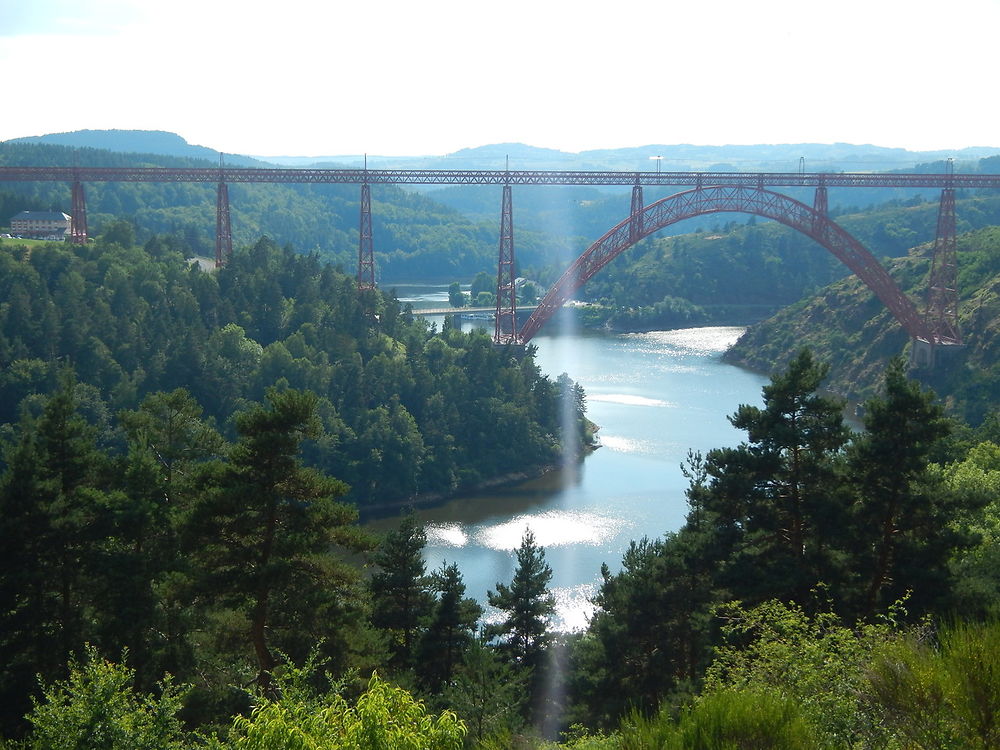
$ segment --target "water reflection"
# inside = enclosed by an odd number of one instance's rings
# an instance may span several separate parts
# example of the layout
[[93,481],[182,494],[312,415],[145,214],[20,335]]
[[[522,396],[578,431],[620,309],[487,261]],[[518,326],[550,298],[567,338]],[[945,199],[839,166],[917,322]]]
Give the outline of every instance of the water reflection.
[[483,525],[475,528],[455,523],[429,523],[425,527],[428,545],[458,548],[464,547],[471,542],[488,549],[513,551],[519,547],[525,533],[529,530],[533,533],[537,544],[545,548],[579,544],[598,545],[619,534],[629,524],[625,519],[609,517],[583,511],[551,510],[536,514],[522,514],[500,523]]
[[459,548],[463,547],[468,543],[469,538],[462,525],[453,523],[448,524],[432,523],[424,527],[428,544],[433,546]]
[[599,545],[621,532],[627,524],[623,519],[600,516],[593,512],[554,510],[538,514],[518,516],[508,521],[480,528],[475,535],[476,542],[485,547],[496,550],[517,550],[526,531],[530,529],[534,535],[536,543],[545,548],[550,548],[568,545]]
[[636,347],[648,353],[675,355],[693,354],[702,355],[720,354],[733,344],[745,329],[737,326],[717,326],[631,334],[627,337],[634,339]]
[[607,394],[595,393],[587,397],[589,402],[602,402],[626,405],[664,407],[670,407],[675,405],[659,399],[627,394]]
[[658,444],[653,442],[635,439],[621,436],[616,436],[603,434],[599,437],[602,448],[623,453],[646,454],[648,455],[653,454],[657,451]]

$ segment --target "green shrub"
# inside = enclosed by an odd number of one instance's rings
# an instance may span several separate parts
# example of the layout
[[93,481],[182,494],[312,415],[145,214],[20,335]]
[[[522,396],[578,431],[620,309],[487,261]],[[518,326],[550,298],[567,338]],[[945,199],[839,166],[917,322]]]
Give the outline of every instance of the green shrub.
[[28,717],[33,729],[25,745],[32,750],[176,750],[188,747],[177,714],[182,702],[182,691],[167,681],[162,684],[159,697],[137,694],[132,688],[135,678],[133,669],[101,659],[94,648],[87,647],[84,662],[70,661],[68,678],[45,688],[43,700],[37,701]]
[[250,718],[238,717],[234,722],[234,738],[229,747],[241,750],[460,750],[466,733],[465,725],[448,710],[434,717],[405,690],[390,684],[373,675],[366,690],[352,707],[340,696],[335,694],[321,698],[307,699],[298,691],[290,691],[278,700],[261,699]]
[[884,723],[912,748],[928,750],[984,750],[1000,747],[1000,624],[957,624],[940,632],[937,648],[925,637],[912,636],[895,640],[884,647],[869,669],[866,696],[883,718]]
[[775,693],[750,690],[724,690],[703,696],[694,706],[682,715],[677,732],[671,741],[662,745],[665,750],[804,750],[814,750],[819,746],[812,731],[796,703]]

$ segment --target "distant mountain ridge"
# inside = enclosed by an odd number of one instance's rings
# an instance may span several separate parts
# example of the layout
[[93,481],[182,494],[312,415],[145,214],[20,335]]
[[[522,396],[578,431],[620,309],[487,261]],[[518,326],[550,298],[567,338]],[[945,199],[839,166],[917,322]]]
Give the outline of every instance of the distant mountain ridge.
[[[56,145],[78,148],[93,148],[119,153],[147,154],[209,160],[218,163],[220,156],[220,151],[203,146],[190,144],[181,136],[167,131],[141,130],[84,130],[10,139],[5,143],[30,143]],[[240,155],[223,154],[225,162],[232,165],[249,166],[260,166],[258,160]]]
[[[245,166],[279,165],[298,167],[348,167],[432,169],[530,169],[654,171],[799,171],[874,171],[912,169],[920,165],[953,159],[957,162],[972,161],[1000,154],[1000,147],[974,147],[955,150],[917,151],[868,144],[820,143],[727,145],[657,144],[581,151],[577,153],[516,143],[498,143],[465,148],[443,155],[364,155],[273,156],[224,154],[226,164]],[[219,161],[220,151],[204,146],[190,144],[179,134],[156,130],[113,130],[84,130],[11,139],[7,143],[37,143],[100,149],[122,153],[154,154]]]
[[504,143],[467,148],[441,156],[332,155],[328,156],[255,156],[264,161],[291,166],[332,166],[359,167],[366,163],[371,168],[476,169],[530,169],[654,171],[798,171],[874,171],[912,169],[919,165],[953,159],[957,162],[969,161],[1000,154],[1000,147],[978,147],[953,150],[915,152],[897,148],[839,143],[732,145],[651,144],[645,146],[592,150],[575,153],[514,143]]

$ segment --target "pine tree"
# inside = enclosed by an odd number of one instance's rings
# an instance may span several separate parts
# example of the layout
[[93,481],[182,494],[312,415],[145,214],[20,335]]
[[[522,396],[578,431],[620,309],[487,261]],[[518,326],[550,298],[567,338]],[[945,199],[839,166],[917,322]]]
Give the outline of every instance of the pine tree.
[[267,407],[258,403],[236,417],[240,436],[226,464],[209,468],[202,480],[206,486],[188,522],[195,542],[192,550],[201,569],[202,587],[246,616],[250,643],[257,661],[257,685],[266,693],[271,687],[271,673],[278,662],[270,643],[281,625],[292,621],[302,635],[314,612],[331,606],[324,598],[334,597],[355,574],[336,559],[333,549],[337,543],[357,552],[365,545],[355,526],[356,510],[334,500],[348,489],[342,482],[300,465],[299,452],[302,441],[317,434],[316,396],[310,392],[288,391],[269,390]]
[[510,586],[497,582],[495,592],[491,591],[487,593],[489,604],[501,610],[505,615],[503,621],[486,629],[488,637],[499,637],[501,650],[506,653],[512,662],[528,667],[534,667],[539,664],[545,647],[550,640],[549,621],[555,610],[555,600],[548,587],[553,572],[545,560],[544,549],[536,544],[534,534],[527,528],[516,554],[517,566]]
[[431,574],[432,586],[439,594],[420,642],[417,669],[422,681],[429,691],[438,692],[442,685],[450,683],[457,668],[461,665],[466,651],[474,640],[477,622],[483,611],[474,599],[465,597],[466,588],[457,565],[442,563],[441,569]]
[[9,467],[0,484],[0,534],[2,554],[0,569],[0,645],[5,656],[0,662],[0,696],[11,713],[3,716],[4,723],[16,722],[23,714],[36,674],[52,680],[61,674],[67,658],[81,649],[85,641],[93,637],[94,588],[103,573],[99,548],[107,533],[107,494],[99,487],[101,468],[106,462],[94,443],[94,431],[77,410],[75,377],[68,370],[60,376],[60,387],[47,401],[38,421],[26,417],[21,423],[19,439],[8,458]]
[[835,584],[842,576],[842,534],[847,524],[849,501],[841,466],[841,454],[850,434],[842,419],[843,402],[817,394],[828,368],[813,361],[810,351],[803,349],[783,373],[776,374],[763,390],[764,408],[743,405],[729,418],[734,426],[747,432],[747,441],[735,448],[717,449],[707,453],[704,469],[709,478],[708,487],[699,489],[699,511],[706,511],[713,519],[718,554],[729,559],[732,578],[726,582],[747,599],[757,602],[774,596],[801,601],[818,581]]
[[373,557],[373,561],[380,569],[372,577],[369,584],[372,597],[372,624],[388,634],[393,666],[399,670],[413,667],[414,648],[421,622],[430,614],[432,603],[423,555],[427,535],[411,512],[401,519],[398,529],[388,532]]
[[934,596],[944,593],[947,559],[962,541],[952,524],[951,495],[941,487],[929,486],[927,466],[935,443],[949,434],[950,426],[932,392],[923,390],[918,382],[906,378],[903,360],[895,359],[887,369],[883,394],[865,403],[864,432],[855,442],[850,453],[851,474],[857,485],[858,498],[854,511],[854,532],[864,593],[861,614],[871,615],[880,604],[890,603],[911,590],[923,606]]
[[[487,737],[508,737],[523,725],[523,713],[528,695],[528,674],[509,665],[487,645],[476,639],[469,646],[464,664],[457,670],[453,683],[445,687],[443,697],[445,705],[451,708],[468,723],[469,739],[476,743],[482,743]],[[503,746],[500,739],[495,746]]]

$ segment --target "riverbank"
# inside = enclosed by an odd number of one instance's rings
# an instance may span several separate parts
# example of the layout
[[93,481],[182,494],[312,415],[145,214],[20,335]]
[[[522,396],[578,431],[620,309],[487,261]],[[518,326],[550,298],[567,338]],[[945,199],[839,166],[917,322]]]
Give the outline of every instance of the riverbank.
[[[424,510],[442,506],[456,498],[472,495],[479,495],[502,489],[526,482],[543,478],[551,473],[561,471],[565,466],[564,462],[559,464],[546,464],[522,471],[512,472],[483,480],[472,485],[461,486],[449,492],[422,493],[411,497],[358,508],[360,523],[368,523],[398,516],[411,510]],[[586,457],[601,447],[600,442],[592,442],[581,447],[575,458],[576,464],[582,464]],[[588,419],[588,434],[596,435],[600,428]]]

